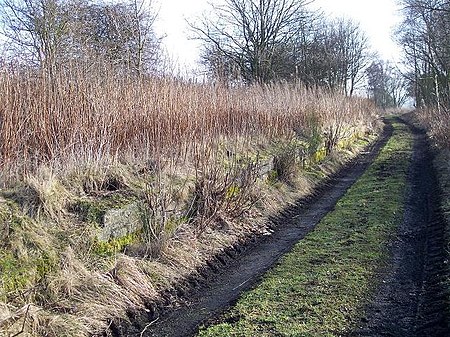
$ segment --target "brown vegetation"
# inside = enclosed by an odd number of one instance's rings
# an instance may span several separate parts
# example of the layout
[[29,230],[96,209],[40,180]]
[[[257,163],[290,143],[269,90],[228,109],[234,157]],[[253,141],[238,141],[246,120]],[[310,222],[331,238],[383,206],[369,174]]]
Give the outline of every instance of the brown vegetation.
[[62,73],[50,83],[47,78],[33,73],[12,72],[4,69],[0,78],[0,87],[3,94],[0,98],[0,112],[2,121],[0,133],[0,154],[3,175],[33,172],[41,163],[57,167],[72,161],[78,164],[85,162],[120,161],[130,157],[142,160],[151,160],[163,156],[172,159],[189,154],[193,155],[206,146],[209,150],[212,142],[218,144],[224,139],[243,140],[263,138],[266,143],[278,138],[293,138],[297,133],[305,134],[312,128],[336,130],[344,125],[353,130],[370,128],[374,110],[370,102],[360,99],[349,99],[323,91],[308,90],[292,84],[225,88],[221,86],[187,83],[173,79],[121,77],[106,73],[83,74],[76,71]]
[[[126,310],[143,309],[163,291],[195,272],[212,256],[254,234],[267,232],[270,228],[264,217],[280,209],[282,205],[310,192],[312,186],[350,156],[356,143],[378,130],[376,110],[370,102],[291,84],[235,86],[189,83],[171,78],[118,77],[104,69],[96,75],[72,71],[60,73],[49,82],[47,77],[36,73],[3,69],[0,75],[0,86],[3,94],[0,98],[0,161],[2,172],[0,267],[0,335],[9,336],[23,330],[23,335],[70,336],[85,336],[98,333],[107,328],[110,318],[125,316]],[[141,224],[140,229],[105,239],[98,236],[105,226],[106,212],[112,209],[138,213],[133,217],[128,215],[126,226],[134,219]]]
[[431,138],[436,145],[442,148],[450,149],[450,114],[449,110],[445,109],[422,109],[416,114],[419,120],[422,124],[427,130]]

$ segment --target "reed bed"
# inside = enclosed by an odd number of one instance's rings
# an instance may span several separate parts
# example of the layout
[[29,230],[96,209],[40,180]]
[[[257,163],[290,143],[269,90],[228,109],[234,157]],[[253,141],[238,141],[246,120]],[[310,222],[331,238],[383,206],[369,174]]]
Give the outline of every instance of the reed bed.
[[32,72],[3,70],[0,74],[0,163],[5,181],[12,177],[20,177],[35,170],[40,165],[63,165],[67,162],[118,161],[130,156],[139,160],[148,160],[158,156],[185,157],[201,144],[208,146],[219,139],[235,140],[240,139],[263,138],[267,140],[292,136],[293,132],[302,133],[312,127],[311,120],[315,121],[320,129],[344,124],[364,128],[369,127],[374,119],[374,108],[368,101],[360,99],[347,99],[340,95],[318,90],[309,90],[299,85],[289,84],[242,86],[227,87],[222,85],[190,83],[171,78],[138,78],[122,77],[106,72],[97,76],[76,71],[61,72],[51,79]]

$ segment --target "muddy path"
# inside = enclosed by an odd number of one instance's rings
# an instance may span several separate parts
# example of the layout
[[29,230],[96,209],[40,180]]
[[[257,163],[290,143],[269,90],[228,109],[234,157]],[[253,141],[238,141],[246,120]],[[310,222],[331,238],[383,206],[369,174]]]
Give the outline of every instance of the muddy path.
[[309,233],[324,216],[333,209],[338,200],[342,197],[350,186],[361,176],[377,155],[392,134],[392,127],[387,124],[381,137],[368,151],[361,154],[350,164],[345,167],[317,191],[316,195],[308,200],[300,200],[294,205],[288,208],[274,219],[274,231],[272,235],[259,238],[251,243],[215,258],[204,274],[203,280],[188,280],[193,285],[189,291],[182,290],[180,294],[175,294],[173,300],[178,302],[181,298],[184,303],[178,308],[166,309],[161,306],[150,305],[146,312],[136,313],[130,313],[130,322],[114,322],[110,329],[110,335],[120,336],[185,337],[194,335],[201,324],[218,315],[234,303],[242,292],[250,289],[269,268],[296,243]]
[[448,303],[448,297],[443,281],[447,277],[445,223],[439,211],[439,191],[435,173],[432,165],[433,159],[425,133],[417,128],[410,126],[415,138],[414,149],[411,166],[408,175],[408,184],[405,203],[404,219],[398,230],[396,237],[389,247],[391,254],[391,260],[389,266],[380,276],[380,284],[371,303],[367,306],[365,318],[360,322],[359,327],[349,336],[450,336],[447,313]]

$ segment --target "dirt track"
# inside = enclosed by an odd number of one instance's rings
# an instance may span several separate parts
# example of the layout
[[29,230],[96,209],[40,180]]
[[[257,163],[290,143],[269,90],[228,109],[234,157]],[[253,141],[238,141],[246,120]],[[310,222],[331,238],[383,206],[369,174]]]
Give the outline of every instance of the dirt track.
[[[398,235],[389,248],[392,256],[391,263],[378,277],[381,281],[372,301],[366,308],[366,316],[350,336],[450,336],[446,316],[447,294],[443,291],[442,280],[446,276],[444,224],[437,211],[438,199],[437,183],[432,167],[432,161],[425,134],[419,130],[412,128],[415,138],[414,152],[409,175],[404,220],[398,231]],[[261,275],[266,271],[297,242],[313,229],[323,216],[328,213],[351,185],[360,177],[390,136],[392,129],[388,126],[379,142],[369,152],[362,155],[351,166],[344,169],[309,201],[300,201],[275,219],[276,229],[271,236],[258,239],[256,243],[233,250],[214,259],[207,270],[203,272],[204,278],[188,280],[193,286],[190,291],[179,294],[166,294],[169,303],[173,296],[184,298],[186,304],[176,309],[162,309],[164,305],[151,308],[148,312],[129,315],[133,324],[119,323],[111,327],[113,336],[125,336],[182,337],[194,335],[199,325],[216,316],[236,301],[240,294],[256,283]]]
[[446,312],[448,305],[446,292],[442,282],[446,276],[445,228],[444,222],[439,213],[439,193],[435,174],[432,165],[432,158],[425,133],[411,126],[415,138],[414,151],[408,179],[408,184],[403,222],[399,228],[396,238],[390,248],[392,256],[390,265],[380,276],[381,284],[374,297],[371,304],[366,308],[366,316],[351,336],[450,336]]

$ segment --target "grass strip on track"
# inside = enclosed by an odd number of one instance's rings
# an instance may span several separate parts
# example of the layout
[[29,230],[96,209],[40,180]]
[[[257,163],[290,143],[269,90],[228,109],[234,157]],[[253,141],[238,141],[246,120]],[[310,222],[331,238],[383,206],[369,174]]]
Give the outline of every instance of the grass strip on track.
[[337,204],[334,210],[324,217],[317,227],[295,246],[291,252],[284,256],[274,268],[265,275],[257,287],[243,295],[235,306],[226,313],[219,323],[200,330],[199,337],[215,336],[340,336],[349,331],[362,314],[363,307],[376,285],[376,273],[387,263],[389,256],[388,244],[402,219],[406,181],[413,145],[413,137],[406,125],[393,121],[394,133],[375,161],[363,175],[347,192]]

